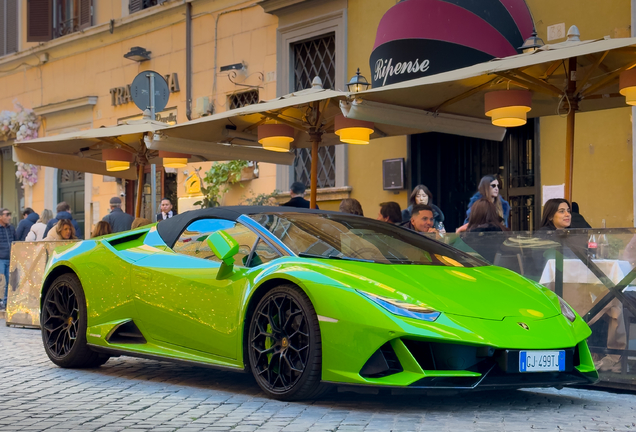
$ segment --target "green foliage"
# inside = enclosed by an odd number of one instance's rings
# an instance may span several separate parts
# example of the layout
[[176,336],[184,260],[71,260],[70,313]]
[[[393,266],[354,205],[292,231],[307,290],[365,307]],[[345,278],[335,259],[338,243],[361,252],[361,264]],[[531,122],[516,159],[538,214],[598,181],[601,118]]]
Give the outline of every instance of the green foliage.
[[[235,160],[224,163],[214,162],[210,169],[201,180],[201,191],[203,195],[203,199],[194,203],[194,205],[198,205],[202,208],[206,208],[220,206],[222,197],[230,188],[234,184],[240,181],[242,169],[248,166],[248,161],[241,161]],[[201,168],[196,171],[199,178]]]
[[252,191],[252,197],[248,198],[241,202],[241,205],[254,206],[272,206],[277,205],[275,198],[282,192],[278,190],[274,190],[272,193],[268,194],[262,193],[254,196]]

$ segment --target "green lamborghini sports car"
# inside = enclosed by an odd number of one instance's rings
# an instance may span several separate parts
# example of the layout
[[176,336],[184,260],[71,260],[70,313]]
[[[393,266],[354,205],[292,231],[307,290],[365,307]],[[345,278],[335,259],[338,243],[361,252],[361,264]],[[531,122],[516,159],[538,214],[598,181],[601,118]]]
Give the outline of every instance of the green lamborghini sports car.
[[152,226],[80,242],[57,249],[50,259],[41,294],[41,322],[44,347],[51,361],[62,367],[94,367],[104,364],[110,357],[123,355],[175,361],[252,373],[262,390],[273,399],[292,400],[317,397],[334,385],[385,388],[397,393],[414,390],[429,392],[590,384],[599,379],[585,339],[592,333],[584,321],[554,292],[513,272],[487,264],[442,243],[390,224],[343,213],[278,207],[221,207],[187,212]]

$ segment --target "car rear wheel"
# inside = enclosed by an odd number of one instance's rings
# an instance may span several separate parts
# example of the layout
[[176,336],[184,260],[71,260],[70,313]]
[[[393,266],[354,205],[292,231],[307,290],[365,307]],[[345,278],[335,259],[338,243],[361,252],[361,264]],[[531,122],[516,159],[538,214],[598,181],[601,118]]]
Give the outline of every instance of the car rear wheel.
[[258,384],[268,396],[282,400],[294,400],[314,398],[325,392],[325,386],[320,384],[322,360],[321,340],[319,324],[314,308],[309,299],[303,291],[292,285],[281,285],[266,293],[256,306],[250,322],[247,345],[251,370]]
[[87,323],[87,314],[85,296],[80,282],[76,275],[68,273],[56,278],[46,293],[42,306],[40,319],[42,331],[42,337],[45,350],[51,361],[60,367],[69,368],[97,367],[105,363],[109,357],[91,350],[87,345],[86,337]]

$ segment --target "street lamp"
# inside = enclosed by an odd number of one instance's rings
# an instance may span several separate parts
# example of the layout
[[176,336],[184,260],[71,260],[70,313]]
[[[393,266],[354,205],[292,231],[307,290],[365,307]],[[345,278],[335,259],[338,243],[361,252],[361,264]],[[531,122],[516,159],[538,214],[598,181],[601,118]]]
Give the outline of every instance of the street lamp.
[[542,39],[538,37],[535,29],[533,27],[533,31],[531,36],[525,40],[522,46],[518,48],[520,50],[525,53],[532,52],[536,51],[539,48],[545,45]]
[[352,77],[350,81],[347,85],[349,92],[356,93],[367,90],[371,88],[371,84],[367,81],[365,77],[360,74],[360,69],[358,68],[355,76]]

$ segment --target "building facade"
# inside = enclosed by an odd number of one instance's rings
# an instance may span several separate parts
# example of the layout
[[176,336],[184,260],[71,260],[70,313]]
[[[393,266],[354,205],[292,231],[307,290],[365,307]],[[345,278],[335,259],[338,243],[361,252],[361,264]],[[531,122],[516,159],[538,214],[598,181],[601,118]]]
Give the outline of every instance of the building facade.
[[[52,0],[3,0],[18,25],[2,27],[4,46],[0,59],[0,110],[13,110],[15,101],[41,116],[40,136],[114,124],[141,115],[131,100],[127,87],[139,72],[152,69],[167,77],[172,91],[166,110],[158,115],[162,121],[182,123],[190,119],[271,98],[309,87],[314,76],[320,76],[326,88],[343,90],[357,69],[370,80],[372,73],[369,62],[380,21],[396,0],[267,0],[256,2],[197,0],[190,2],[143,0],[114,0],[59,2]],[[366,216],[376,217],[381,202],[395,201],[405,208],[411,187],[422,182],[432,190],[435,202],[450,216],[450,228],[456,228],[481,175],[499,173],[503,179],[505,197],[513,204],[512,226],[517,229],[536,228],[542,204],[543,187],[563,184],[565,176],[565,119],[557,114],[532,121],[526,127],[512,131],[502,143],[477,142],[437,133],[377,139],[366,146],[338,146],[320,149],[318,202],[322,209],[336,210],[341,199],[349,197],[360,200]],[[604,219],[608,227],[634,226],[634,204],[632,110],[626,107],[577,115],[573,194],[588,222],[599,228]],[[40,168],[36,185],[22,190],[16,182],[9,141],[2,148],[2,205],[15,211],[25,206],[54,209],[58,201],[71,200],[74,213],[89,227],[108,213],[107,202],[114,195],[125,195],[130,212],[135,186],[110,177]],[[582,39],[630,36],[632,5],[629,0],[613,0],[610,4],[588,0],[565,0],[560,3],[526,0],[539,36],[547,43],[562,42],[570,25],[578,25]],[[300,149],[293,167],[258,164],[258,178],[248,179],[229,191],[222,203],[237,204],[250,197],[276,189],[286,192],[293,181],[308,182],[310,154]],[[190,164],[185,168],[159,174],[160,196],[168,195],[178,202],[180,212],[194,207],[197,197],[188,193],[187,181],[197,168],[206,171],[206,164]],[[405,189],[383,190],[383,160],[404,159]],[[134,61],[124,57],[135,46],[150,52],[148,61]],[[149,171],[144,182],[150,184]],[[150,192],[144,188],[146,202]]]

